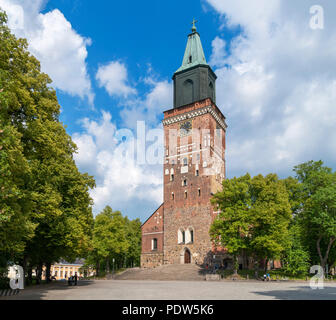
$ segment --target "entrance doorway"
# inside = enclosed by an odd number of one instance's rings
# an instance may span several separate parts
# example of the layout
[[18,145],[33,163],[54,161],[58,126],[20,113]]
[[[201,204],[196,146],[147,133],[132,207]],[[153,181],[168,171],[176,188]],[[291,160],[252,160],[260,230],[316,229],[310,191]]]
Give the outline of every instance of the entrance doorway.
[[191,262],[191,254],[189,250],[190,249],[186,249],[184,255],[184,263],[186,264],[190,264]]

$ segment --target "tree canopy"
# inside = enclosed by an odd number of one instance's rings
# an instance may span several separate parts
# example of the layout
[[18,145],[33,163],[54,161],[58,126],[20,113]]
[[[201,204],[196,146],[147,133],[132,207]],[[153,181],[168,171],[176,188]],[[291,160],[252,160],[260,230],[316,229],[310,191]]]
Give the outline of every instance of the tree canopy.
[[89,189],[95,186],[94,179],[86,174],[80,173],[72,156],[78,150],[59,118],[60,110],[55,91],[51,86],[52,81],[45,73],[41,72],[39,61],[29,53],[26,39],[17,39],[9,30],[5,13],[0,11],[0,161],[0,255],[6,256],[8,261],[19,262],[26,270],[44,264],[49,265],[62,257],[72,259],[85,255],[90,242],[93,223],[92,208],[92,201],[89,195]]

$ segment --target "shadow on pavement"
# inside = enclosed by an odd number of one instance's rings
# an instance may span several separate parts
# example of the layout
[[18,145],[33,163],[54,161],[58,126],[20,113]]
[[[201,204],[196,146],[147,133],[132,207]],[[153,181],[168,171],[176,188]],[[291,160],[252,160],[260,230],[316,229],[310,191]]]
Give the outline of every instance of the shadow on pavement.
[[311,289],[310,286],[306,286],[302,287],[294,287],[290,290],[282,290],[260,291],[261,292],[256,291],[252,292],[257,295],[272,297],[276,299],[285,300],[336,300],[336,287],[325,287],[322,289]]
[[48,293],[49,292],[57,290],[62,291],[67,295],[69,290],[77,290],[82,287],[89,286],[95,282],[88,280],[79,280],[77,286],[69,286],[67,281],[59,281],[47,284],[43,284],[30,286],[23,290],[21,290],[19,294],[15,296],[0,297],[0,301],[3,300],[41,300],[47,297]]

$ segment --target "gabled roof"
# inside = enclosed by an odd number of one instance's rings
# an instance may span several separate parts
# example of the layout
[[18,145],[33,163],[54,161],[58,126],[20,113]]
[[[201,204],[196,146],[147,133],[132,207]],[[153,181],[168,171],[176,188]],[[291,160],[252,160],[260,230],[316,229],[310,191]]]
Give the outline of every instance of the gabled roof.
[[194,26],[193,26],[191,35],[189,34],[186,48],[183,60],[182,65],[176,72],[177,73],[195,66],[200,65],[208,65],[206,60],[201,41],[199,33],[196,31],[196,27]]
[[141,226],[141,229],[144,224],[145,226],[145,224],[158,210],[162,207],[164,203],[162,203],[153,213],[153,214],[149,216],[146,220]]

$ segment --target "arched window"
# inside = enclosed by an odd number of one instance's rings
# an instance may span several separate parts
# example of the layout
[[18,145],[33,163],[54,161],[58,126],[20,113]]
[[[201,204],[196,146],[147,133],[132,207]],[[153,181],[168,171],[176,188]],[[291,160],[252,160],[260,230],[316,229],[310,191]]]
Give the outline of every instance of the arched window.
[[194,100],[194,84],[192,80],[190,79],[189,79],[185,81],[183,85],[183,103],[184,105],[192,103]]
[[170,181],[174,181],[174,170],[175,169],[171,168],[170,175]]
[[194,231],[192,227],[189,227],[186,231],[186,241],[187,245],[189,243],[193,243],[194,241]]
[[181,227],[178,231],[178,244],[184,244],[185,242],[185,232]]

